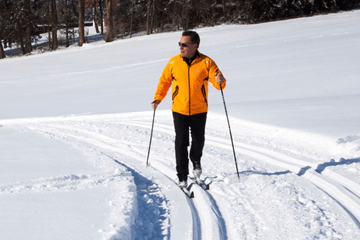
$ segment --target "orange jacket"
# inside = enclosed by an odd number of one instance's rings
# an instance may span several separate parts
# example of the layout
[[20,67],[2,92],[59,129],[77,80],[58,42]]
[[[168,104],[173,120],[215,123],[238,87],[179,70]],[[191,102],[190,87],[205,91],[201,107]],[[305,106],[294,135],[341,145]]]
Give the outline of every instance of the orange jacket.
[[[171,58],[163,71],[158,84],[154,99],[161,102],[165,97],[171,85],[172,85],[172,111],[185,115],[192,115],[207,112],[208,108],[208,86],[209,80],[216,89],[220,90],[220,86],[215,79],[215,74],[220,71],[214,61],[205,55],[199,53],[199,56],[195,58],[189,67],[180,54]],[[225,88],[226,84],[226,79],[222,84],[222,88]]]

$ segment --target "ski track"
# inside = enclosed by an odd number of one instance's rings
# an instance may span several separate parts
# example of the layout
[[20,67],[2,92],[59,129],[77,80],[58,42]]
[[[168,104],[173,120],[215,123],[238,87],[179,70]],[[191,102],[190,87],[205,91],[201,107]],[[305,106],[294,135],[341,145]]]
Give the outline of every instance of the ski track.
[[[207,180],[211,181],[210,191],[205,191],[195,184],[191,187],[195,195],[195,199],[189,199],[176,187],[175,178],[176,174],[173,159],[173,150],[174,132],[171,119],[167,115],[163,115],[165,123],[157,122],[154,129],[154,139],[157,146],[152,147],[150,154],[151,167],[146,167],[145,163],[151,126],[148,113],[121,114],[32,119],[5,120],[1,122],[2,126],[7,126],[23,130],[26,129],[44,134],[51,138],[56,138],[73,145],[85,152],[90,152],[104,156],[117,166],[120,170],[90,175],[71,175],[44,179],[32,180],[25,183],[17,183],[0,186],[0,194],[23,194],[28,192],[63,191],[90,188],[133,178],[136,185],[137,198],[133,222],[130,230],[132,239],[136,239],[136,232],[151,239],[218,239],[222,240],[233,239],[262,239],[264,228],[270,224],[266,217],[262,215],[257,204],[248,199],[245,189],[241,187],[241,183],[246,175],[243,171],[239,183],[233,171],[225,176],[221,177],[209,174]],[[360,228],[360,186],[347,178],[327,169],[320,172],[316,171],[318,165],[258,146],[236,141],[234,142],[236,154],[267,163],[285,170],[277,175],[292,173],[294,178],[300,178],[314,185],[335,200],[353,220],[357,227]],[[228,152],[229,156],[232,154],[230,140],[217,136],[211,130],[206,133],[206,145],[218,152]],[[313,202],[298,192],[298,201],[320,216],[324,228],[329,228],[329,220],[325,213]],[[332,235],[331,239],[341,238],[341,234],[333,230],[324,229],[315,234],[321,235],[325,230]],[[175,226],[174,212],[182,219],[192,223]],[[215,166],[205,166],[210,173],[221,173]],[[118,230],[112,233],[113,237],[122,232]],[[228,165],[233,161],[230,157]],[[106,165],[110,163],[96,163]]]
[[[352,181],[332,171],[326,169],[320,174],[316,171],[318,164],[314,164],[291,157],[266,149],[238,142],[234,142],[236,151],[240,153],[272,164],[288,170],[306,179],[318,187],[339,202],[339,203],[351,216],[357,225],[360,229],[360,186]],[[211,136],[207,136],[206,143],[215,146],[231,150],[227,140]],[[170,133],[169,127],[160,125],[157,129],[159,131]],[[133,123],[127,123],[127,124],[141,127],[145,127],[144,125]]]

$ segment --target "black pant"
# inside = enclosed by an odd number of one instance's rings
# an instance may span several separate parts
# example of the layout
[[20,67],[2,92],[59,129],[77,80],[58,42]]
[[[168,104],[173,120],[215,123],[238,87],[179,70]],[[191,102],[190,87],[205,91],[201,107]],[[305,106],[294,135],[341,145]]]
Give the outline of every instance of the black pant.
[[186,180],[188,173],[189,175],[188,163],[189,165],[188,151],[187,147],[189,146],[189,130],[190,128],[192,138],[190,152],[190,159],[194,165],[196,163],[200,164],[200,160],[201,158],[205,140],[205,129],[207,113],[203,113],[189,116],[173,112],[174,125],[176,134],[175,141],[176,168],[179,181]]

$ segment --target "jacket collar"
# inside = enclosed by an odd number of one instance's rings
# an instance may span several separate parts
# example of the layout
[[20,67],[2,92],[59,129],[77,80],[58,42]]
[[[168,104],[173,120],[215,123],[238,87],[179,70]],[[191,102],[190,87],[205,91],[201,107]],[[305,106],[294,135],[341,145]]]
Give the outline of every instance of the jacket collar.
[[190,58],[182,57],[184,61],[188,64],[189,67],[193,61],[198,57],[200,57],[200,54],[198,50],[197,49],[193,57]]

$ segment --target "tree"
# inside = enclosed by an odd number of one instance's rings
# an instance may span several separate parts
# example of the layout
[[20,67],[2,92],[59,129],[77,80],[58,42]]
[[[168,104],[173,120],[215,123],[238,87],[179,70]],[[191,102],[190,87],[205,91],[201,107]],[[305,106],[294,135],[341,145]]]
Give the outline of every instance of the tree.
[[98,18],[97,9],[97,1],[94,1],[93,4],[93,19],[95,27],[96,33],[99,33],[100,32],[98,26],[98,22],[99,22]]
[[101,29],[101,35],[105,34],[104,33],[103,28],[103,12],[102,8],[103,4],[102,5],[102,0],[99,0],[100,14]]
[[154,8],[155,0],[148,0],[147,7],[147,18],[146,22],[147,34],[148,35],[152,33],[152,26],[154,15]]
[[52,50],[56,50],[58,47],[57,30],[58,21],[56,7],[56,0],[51,0],[51,17],[52,35]]
[[79,0],[79,38],[78,45],[81,46],[82,46],[85,41],[84,20],[85,22],[85,0]]
[[70,0],[56,0],[57,1],[58,17],[58,29],[62,29],[61,33],[65,34],[65,43],[66,47],[70,47],[70,35],[75,33],[71,29],[78,25],[78,1]]
[[3,47],[3,46],[0,40],[0,59],[2,59],[6,57]]
[[32,33],[31,28],[31,9],[30,0],[25,0],[25,13],[26,23],[25,40],[25,54],[32,52],[31,37]]
[[2,43],[2,39],[1,30],[0,28],[0,59],[2,59],[6,57]]
[[86,7],[87,5],[89,9],[92,8],[91,12],[92,12],[91,16],[93,19],[94,20],[96,33],[100,33],[98,25],[99,26],[100,24],[101,28],[101,35],[103,35],[103,9],[102,11],[103,5],[103,1],[101,0],[86,0]]
[[5,31],[5,26],[4,22],[5,18],[5,11],[3,11],[3,9],[5,10],[5,4],[2,0],[0,3],[0,35],[0,59],[2,59],[6,57],[2,43],[3,38],[3,34]]
[[64,5],[65,11],[65,27],[66,43],[66,47],[69,47],[69,29],[70,15],[70,11],[69,7],[68,0],[65,0],[65,7]]
[[187,0],[183,0],[182,6],[181,19],[181,24],[183,29],[186,30],[188,29],[189,20],[188,17],[188,6],[187,2],[188,2]]
[[17,25],[18,35],[18,40],[19,42],[17,43],[20,43],[20,47],[24,56],[26,53],[24,44],[23,35],[22,26],[21,22],[19,18],[17,18],[16,27]]
[[223,10],[223,15],[225,19],[226,22],[227,19],[226,4],[226,0],[222,0]]
[[131,6],[130,21],[130,28],[129,35],[131,39],[132,36],[133,26],[133,22],[134,6],[134,0],[131,0]]
[[67,48],[70,44],[69,39],[70,34],[75,32],[74,28],[79,26],[79,38],[78,45],[82,46],[85,41],[85,19],[94,19],[97,28],[101,23],[101,34],[104,34],[102,23],[106,24],[107,30],[103,40],[111,43],[116,37],[127,35],[132,37],[135,32],[146,31],[147,35],[158,31],[184,30],[202,26],[212,26],[226,22],[239,23],[257,23],[332,12],[340,10],[348,10],[360,8],[360,0],[0,0],[0,59],[5,57],[4,50],[13,43],[21,49],[22,54],[30,53],[33,47],[32,43],[42,33],[49,32],[49,47],[53,50],[58,49],[58,29],[65,29]]
[[113,0],[106,0],[106,23],[107,31],[104,39],[106,43],[107,42],[112,42],[114,39],[114,27],[113,10]]

